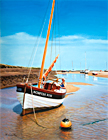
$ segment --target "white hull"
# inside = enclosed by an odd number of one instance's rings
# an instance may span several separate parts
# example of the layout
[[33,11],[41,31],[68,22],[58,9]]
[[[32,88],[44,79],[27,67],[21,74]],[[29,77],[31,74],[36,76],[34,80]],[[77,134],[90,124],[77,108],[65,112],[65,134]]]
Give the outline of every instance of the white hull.
[[55,107],[61,104],[62,104],[63,100],[64,100],[64,98],[62,99],[54,99],[42,97],[34,95],[28,94],[26,92],[25,96],[24,105],[23,104],[23,99],[24,93],[22,92],[17,92],[17,98],[21,104],[23,109],[36,108],[51,107]]

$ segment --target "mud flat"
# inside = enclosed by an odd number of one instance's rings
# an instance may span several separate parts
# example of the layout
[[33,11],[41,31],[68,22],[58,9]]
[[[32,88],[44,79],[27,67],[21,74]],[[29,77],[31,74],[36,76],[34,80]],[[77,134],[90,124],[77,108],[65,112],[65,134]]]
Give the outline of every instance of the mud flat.
[[[1,83],[0,87],[1,89],[11,87],[17,86],[15,85],[21,82],[25,82],[28,76],[28,74],[30,70],[30,68],[23,67],[13,66],[1,64],[0,75],[1,79]],[[30,76],[29,78],[29,82],[36,83],[34,82],[38,82],[38,77],[40,70],[39,68],[33,68],[32,67]],[[80,84],[86,85],[86,83],[67,83],[66,90],[67,88],[67,93],[74,92],[78,91],[80,88],[78,87],[73,86],[76,84],[78,85],[82,85]],[[54,78],[52,79],[57,78],[55,77],[56,73],[57,72],[53,71],[49,74],[48,78],[50,78],[48,79]]]
[[[1,64],[0,67],[1,67],[0,72],[1,83],[0,87],[1,89],[11,87],[17,86],[15,85],[22,82],[25,82],[28,76],[28,74],[30,70],[30,68],[15,66],[13,66]],[[29,79],[29,82],[35,83],[38,82],[38,77],[40,70],[39,68],[33,68],[32,67],[31,72]],[[78,91],[80,88],[78,87],[73,86],[75,85],[90,85],[86,83],[80,83],[76,82],[78,83],[73,82],[75,83],[70,82],[72,83],[67,83],[66,90],[67,88],[67,93],[74,92]],[[57,78],[55,77],[56,73],[55,71],[51,71],[51,72],[48,77],[49,79],[53,78],[51,79]],[[71,73],[75,73],[79,74],[79,72],[73,72]],[[60,74],[64,74],[61,72],[57,73]]]
[[[50,110],[36,112],[36,118],[38,123],[35,122],[34,114],[28,114],[24,116],[20,116],[20,114],[22,110],[22,108],[16,96],[16,88],[14,87],[7,88],[1,89],[1,95],[0,93],[1,102],[0,117],[1,121],[0,128],[1,133],[0,134],[0,139],[3,140],[35,140],[33,139],[40,140],[56,140],[54,139],[61,140],[81,140],[79,139],[86,140],[94,139],[97,140],[107,140],[108,129],[107,128],[108,121],[107,112],[107,102],[108,98],[106,90],[106,88],[102,84],[101,88],[100,86],[90,86],[92,87],[86,86],[82,87],[82,90],[79,90],[79,91],[69,95],[65,99],[63,103],[60,107]],[[60,123],[65,117],[69,119],[72,123],[72,129],[67,131],[60,128]],[[68,84],[69,83],[66,84],[70,86],[73,88],[72,83]],[[79,83],[77,84],[81,84],[83,83]]]
[[[21,82],[25,82],[27,80],[28,74],[30,70],[30,68],[23,67],[13,66],[5,65],[1,65],[0,72],[0,82],[1,80],[0,84],[1,82],[0,87],[1,89],[4,88],[17,86],[15,85]],[[38,77],[40,70],[39,68],[33,68],[32,67],[31,72],[29,79],[29,82],[36,83],[38,81]],[[49,78],[55,78],[55,76],[53,75],[57,74],[53,71],[49,74]]]
[[[79,82],[67,82],[67,91],[68,93],[73,92],[75,92],[73,94],[69,94],[65,99],[63,103],[60,107],[52,109],[53,110],[46,110],[38,112],[36,112],[36,118],[38,123],[36,123],[33,112],[32,114],[28,114],[24,116],[20,116],[21,110],[22,112],[22,107],[17,99],[16,92],[16,88],[14,87],[7,88],[1,89],[0,100],[1,98],[0,120],[1,118],[0,127],[0,139],[7,140],[35,140],[33,139],[40,140],[56,140],[54,139],[61,140],[81,140],[79,139],[88,140],[92,139],[101,140],[106,140],[108,135],[107,136],[108,132],[107,126],[108,122],[107,111],[107,100],[108,102],[107,88],[106,84],[107,78],[102,78],[106,81],[102,84],[101,85],[99,81],[99,86],[93,86],[90,84]],[[13,69],[8,68],[3,72],[2,70],[1,76],[3,79],[3,76],[8,79],[5,79],[4,83],[7,82],[7,84],[3,86],[11,86],[14,80],[14,84],[15,84],[19,81],[19,83],[22,75],[22,81],[25,74],[26,77],[28,73],[28,69],[17,68]],[[72,123],[72,129],[68,131],[62,130],[60,127],[60,123],[64,118],[68,118]],[[35,70],[33,69],[32,75],[33,74],[37,75],[35,79],[31,77],[31,80],[37,80],[37,78],[39,70]],[[79,90],[79,87],[75,87],[75,85],[86,85],[81,87],[81,90]],[[8,83],[11,79],[10,85]],[[53,72],[52,76],[53,78],[54,74]],[[16,79],[14,79],[14,76],[16,76]],[[86,86],[87,85],[91,85],[90,86]],[[13,80],[12,78],[13,75]]]

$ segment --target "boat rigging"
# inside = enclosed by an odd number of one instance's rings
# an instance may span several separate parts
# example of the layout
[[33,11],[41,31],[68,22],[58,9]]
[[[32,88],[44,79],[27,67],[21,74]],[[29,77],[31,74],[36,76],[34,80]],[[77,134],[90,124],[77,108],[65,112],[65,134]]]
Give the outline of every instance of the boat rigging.
[[[43,83],[43,79],[45,80],[48,74],[52,69],[58,58],[58,55],[55,59],[45,73],[43,74],[44,67],[46,54],[47,50],[49,37],[50,33],[51,27],[53,16],[55,4],[55,0],[53,0],[51,12],[49,22],[47,33],[46,41],[43,56],[42,61],[40,74],[39,79],[38,86],[35,86],[33,83],[29,84],[27,79],[26,83],[23,83],[17,84],[17,90],[16,88],[17,93],[17,97],[20,102],[22,106],[22,115],[25,115],[27,113],[33,112],[34,108],[37,109],[49,108],[56,107],[62,104],[63,101],[66,94],[66,88],[62,88],[57,82],[49,82]],[[40,85],[44,84],[43,85],[43,86]]]

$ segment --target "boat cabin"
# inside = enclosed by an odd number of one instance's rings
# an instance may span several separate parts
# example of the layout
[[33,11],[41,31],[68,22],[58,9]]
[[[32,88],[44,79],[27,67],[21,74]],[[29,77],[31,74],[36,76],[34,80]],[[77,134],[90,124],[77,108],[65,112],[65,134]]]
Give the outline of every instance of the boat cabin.
[[52,90],[53,91],[57,89],[58,90],[60,90],[60,85],[54,82],[52,83],[45,83],[44,85],[44,89],[48,90]]

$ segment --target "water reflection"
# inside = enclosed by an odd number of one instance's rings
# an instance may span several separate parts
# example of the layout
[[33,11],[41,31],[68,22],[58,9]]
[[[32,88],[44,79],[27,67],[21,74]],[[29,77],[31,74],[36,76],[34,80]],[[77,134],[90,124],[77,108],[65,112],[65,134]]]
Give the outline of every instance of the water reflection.
[[60,139],[68,140],[72,140],[74,138],[73,135],[72,129],[70,130],[61,130],[60,133]]
[[84,74],[85,80],[88,80],[89,78],[90,77],[86,74]]
[[[100,77],[90,76],[87,74],[67,74],[69,75],[65,75],[66,82],[80,82],[92,84],[97,85],[101,85],[108,86],[108,78],[104,78]],[[57,75],[61,78],[63,76],[61,75]]]
[[99,79],[95,76],[93,76],[93,81],[97,81]]

